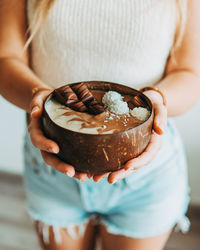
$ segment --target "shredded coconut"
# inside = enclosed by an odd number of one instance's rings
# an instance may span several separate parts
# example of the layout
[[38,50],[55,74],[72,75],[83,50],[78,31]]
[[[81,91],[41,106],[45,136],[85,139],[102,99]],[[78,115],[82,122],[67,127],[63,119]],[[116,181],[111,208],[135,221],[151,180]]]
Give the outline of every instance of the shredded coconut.
[[102,99],[103,104],[108,107],[110,105],[120,101],[124,101],[121,99],[123,98],[122,95],[115,91],[107,91],[109,92],[105,93]]
[[113,113],[118,114],[128,114],[129,112],[129,108],[127,103],[122,101],[118,101],[118,102],[112,104],[108,106],[108,110]]
[[127,103],[122,100],[123,98],[123,96],[117,92],[115,91],[107,91],[109,92],[105,93],[102,99],[102,101],[105,106],[108,110],[109,111],[116,114],[128,114],[129,112],[129,108]]
[[109,92],[105,93],[102,99],[103,104],[104,104],[108,111],[115,114],[120,114],[118,115],[124,114],[128,115],[130,114],[139,120],[144,121],[150,116],[150,110],[149,112],[146,108],[140,107],[135,107],[133,110],[129,109],[127,102],[124,102],[123,100],[123,96],[119,93],[115,91],[107,91]]
[[143,121],[147,120],[147,119],[150,115],[150,110],[149,112],[146,108],[140,107],[136,107],[131,110],[130,111],[131,115],[138,119],[139,120]]

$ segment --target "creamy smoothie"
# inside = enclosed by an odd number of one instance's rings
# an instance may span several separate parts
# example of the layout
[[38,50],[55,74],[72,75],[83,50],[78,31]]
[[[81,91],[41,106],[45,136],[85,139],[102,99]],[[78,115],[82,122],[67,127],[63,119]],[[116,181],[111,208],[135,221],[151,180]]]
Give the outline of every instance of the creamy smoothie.
[[150,112],[145,108],[137,107],[137,108],[129,104],[133,96],[126,95],[122,95],[116,92],[112,91],[107,92],[98,90],[91,91],[93,95],[99,103],[103,103],[105,108],[105,112],[97,115],[93,115],[85,112],[79,112],[72,109],[63,105],[56,100],[52,98],[46,105],[46,110],[51,119],[58,125],[62,127],[72,131],[90,134],[107,134],[118,133],[135,127],[143,123],[150,116]]

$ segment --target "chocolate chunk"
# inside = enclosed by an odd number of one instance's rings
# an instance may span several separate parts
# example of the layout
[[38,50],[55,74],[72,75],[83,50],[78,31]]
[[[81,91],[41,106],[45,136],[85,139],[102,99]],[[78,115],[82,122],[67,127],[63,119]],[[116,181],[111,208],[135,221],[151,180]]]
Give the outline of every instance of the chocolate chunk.
[[57,89],[55,89],[53,93],[54,96],[56,100],[64,105],[65,105],[65,101],[66,101],[64,97],[62,96],[61,92]]
[[73,85],[72,88],[75,92],[79,98],[88,108],[88,112],[95,115],[99,114],[103,112],[104,112],[104,107],[99,103],[97,101],[87,87],[84,83],[78,83],[80,84]]
[[134,102],[129,101],[127,102],[128,104],[129,109],[132,109],[136,106],[132,103]]
[[71,88],[71,87],[67,85],[67,86],[62,87],[55,90],[54,89],[54,94],[57,100],[61,103],[77,111],[82,112],[86,111],[87,109],[87,108],[81,100],[80,102],[77,96]]
[[92,94],[84,83],[81,83],[74,85],[71,87],[75,92],[79,98],[83,103],[87,105],[87,104],[91,102],[94,98]]
[[136,107],[146,107],[147,106],[145,102],[138,96],[137,95],[133,97],[130,102]]
[[55,97],[56,97],[58,101],[59,101],[63,104],[66,105],[77,102],[79,101],[77,96],[70,87],[71,86],[65,86],[54,90]]
[[65,105],[77,111],[82,112],[87,112],[96,115],[101,113],[105,111],[104,110],[103,106],[99,103],[97,101],[84,83],[79,83],[71,86],[67,85],[62,87],[55,90],[54,91],[54,95],[57,100],[64,105]]
[[87,110],[87,108],[82,101],[77,101],[79,102],[68,104],[68,105],[70,108],[75,110],[79,112],[86,112]]
[[100,103],[99,104],[95,98],[94,100],[93,100],[89,103],[88,108],[90,113],[96,115],[101,113],[104,112],[104,108]]

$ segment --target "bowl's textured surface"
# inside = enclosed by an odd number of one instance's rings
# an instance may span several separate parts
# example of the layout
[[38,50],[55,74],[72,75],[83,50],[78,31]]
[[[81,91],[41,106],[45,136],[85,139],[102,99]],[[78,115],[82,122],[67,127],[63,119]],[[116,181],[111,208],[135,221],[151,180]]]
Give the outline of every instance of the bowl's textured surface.
[[64,161],[74,166],[77,171],[81,172],[85,172],[93,174],[101,174],[109,171],[113,171],[121,168],[124,163],[131,159],[136,157],[144,151],[149,142],[151,134],[153,121],[153,112],[152,105],[149,99],[137,90],[118,84],[108,82],[96,81],[92,81],[90,82],[85,82],[90,90],[103,90],[107,91],[111,90],[116,91],[122,94],[137,95],[147,104],[147,108],[150,110],[151,114],[147,121],[136,127],[119,133],[109,134],[86,134],[72,131],[61,127],[53,122],[46,111],[45,104],[52,98],[52,94],[49,95],[46,100],[44,106],[44,110],[42,118],[43,129],[46,136],[57,142],[60,148],[60,151],[57,156]]

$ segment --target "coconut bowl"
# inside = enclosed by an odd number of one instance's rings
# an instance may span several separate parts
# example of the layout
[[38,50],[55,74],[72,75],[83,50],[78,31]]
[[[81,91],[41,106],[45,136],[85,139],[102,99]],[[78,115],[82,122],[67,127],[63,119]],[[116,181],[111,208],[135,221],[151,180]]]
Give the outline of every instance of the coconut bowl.
[[122,94],[135,96],[136,95],[140,97],[145,103],[147,108],[151,113],[149,118],[143,123],[138,126],[122,132],[110,134],[87,134],[79,132],[75,132],[64,128],[58,125],[51,120],[46,109],[46,104],[53,98],[54,98],[52,93],[48,96],[44,104],[44,109],[42,119],[43,130],[46,136],[47,137],[55,141],[59,146],[60,150],[57,155],[61,160],[74,166],[76,171],[89,173],[94,175],[117,170],[123,167],[123,164],[132,159],[140,155],[144,151],[148,144],[151,136],[153,120],[153,108],[150,100],[143,94],[135,89],[122,85],[109,82],[95,81],[84,82],[90,90],[116,91]]

